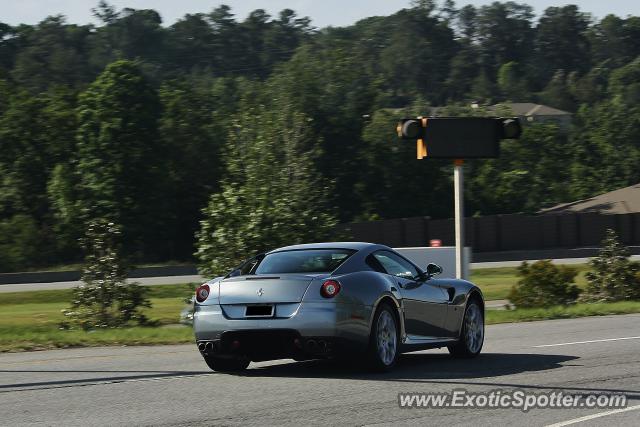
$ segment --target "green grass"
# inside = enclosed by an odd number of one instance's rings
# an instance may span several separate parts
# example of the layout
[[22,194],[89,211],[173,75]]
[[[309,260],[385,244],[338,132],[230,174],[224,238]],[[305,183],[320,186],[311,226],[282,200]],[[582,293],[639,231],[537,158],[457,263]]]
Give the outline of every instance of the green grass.
[[[481,288],[486,300],[492,300],[507,299],[509,292],[513,286],[517,284],[518,280],[516,267],[508,267],[504,268],[498,268],[478,269],[471,272],[470,280]],[[585,263],[571,266],[578,270],[578,274],[576,278],[576,284],[581,288],[586,287],[586,282],[585,275],[589,267]]]
[[546,308],[538,308],[506,310],[486,310],[486,316],[487,324],[535,321],[542,320],[576,318],[581,317],[610,315],[640,313],[640,301],[622,301],[624,302],[601,303],[582,303],[569,306],[557,306]]
[[147,287],[153,308],[143,310],[148,318],[160,325],[156,327],[136,327],[85,332],[78,330],[67,331],[59,329],[59,324],[64,318],[61,311],[69,306],[72,290],[58,290],[8,293],[0,293],[0,351],[10,351],[85,346],[115,345],[160,344],[183,343],[193,341],[192,328],[178,325],[180,313],[185,306],[184,298],[188,296],[193,288],[191,284],[178,284]]
[[88,332],[77,330],[66,331],[50,326],[46,327],[28,326],[16,326],[10,327],[0,326],[0,352],[36,350],[60,348],[117,345],[151,345],[189,343],[194,341],[192,327],[180,325],[175,326],[153,327],[132,327],[128,328],[100,330]]
[[[5,293],[0,293],[0,352],[75,347],[113,345],[143,345],[189,343],[193,341],[193,333],[190,327],[179,325],[179,314],[185,306],[184,299],[192,292],[193,284],[177,284],[173,285],[152,286],[148,288],[153,307],[145,310],[145,314],[159,325],[154,327],[135,327],[87,332],[79,330],[60,330],[59,325],[63,318],[61,311],[69,306],[72,290],[61,290]],[[640,302],[599,303],[595,304],[578,304],[567,307],[554,307],[543,309],[489,310],[486,314],[488,324],[582,317],[602,315],[640,313]],[[476,270],[471,278],[482,287],[487,300],[505,298],[508,291],[517,280],[515,268]],[[578,280],[579,285],[584,285],[584,267]]]

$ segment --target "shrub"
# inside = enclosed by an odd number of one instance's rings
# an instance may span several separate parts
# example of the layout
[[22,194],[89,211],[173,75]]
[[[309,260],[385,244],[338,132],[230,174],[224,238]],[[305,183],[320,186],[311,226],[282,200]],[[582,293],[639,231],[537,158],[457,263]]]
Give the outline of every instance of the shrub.
[[516,286],[513,287],[509,295],[509,300],[518,307],[526,308],[533,307],[545,307],[557,305],[567,305],[575,302],[580,292],[579,288],[573,283],[578,271],[571,267],[554,265],[550,260],[541,260],[530,264],[524,261],[518,268],[518,275],[520,278]]
[[588,285],[582,299],[589,302],[610,301],[616,301],[640,299],[640,264],[629,261],[629,249],[621,243],[613,230],[608,229],[604,240],[599,255],[588,262],[593,270],[586,274]]
[[91,221],[87,229],[86,236],[80,243],[85,251],[85,265],[83,271],[82,284],[74,290],[71,308],[62,312],[69,319],[64,323],[63,327],[79,326],[85,329],[112,327],[119,327],[134,322],[141,324],[147,323],[147,318],[139,311],[143,307],[152,307],[146,295],[146,289],[134,283],[126,283],[126,267],[121,255],[119,242],[121,233],[119,226],[103,219]]

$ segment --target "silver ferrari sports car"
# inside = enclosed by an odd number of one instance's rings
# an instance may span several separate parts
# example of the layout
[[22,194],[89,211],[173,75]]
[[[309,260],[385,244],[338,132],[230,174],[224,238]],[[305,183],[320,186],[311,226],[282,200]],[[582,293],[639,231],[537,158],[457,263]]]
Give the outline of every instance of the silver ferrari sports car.
[[434,278],[443,271],[436,264],[428,264],[425,272],[388,246],[368,243],[337,242],[284,247],[251,258],[225,276],[216,278],[198,287],[196,291],[193,321],[197,347],[210,368],[217,371],[235,371],[245,369],[250,362],[287,358],[298,360],[343,357],[357,357],[366,361],[372,369],[387,370],[393,367],[400,353],[432,348],[447,347],[452,356],[473,357],[481,353],[484,337],[484,301],[480,289],[469,281]]

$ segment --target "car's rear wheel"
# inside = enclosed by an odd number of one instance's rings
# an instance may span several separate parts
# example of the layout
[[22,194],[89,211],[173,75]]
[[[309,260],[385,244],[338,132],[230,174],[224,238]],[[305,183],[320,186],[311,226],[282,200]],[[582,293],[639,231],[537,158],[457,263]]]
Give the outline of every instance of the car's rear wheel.
[[221,372],[234,372],[241,371],[247,368],[250,362],[249,360],[243,359],[230,359],[220,358],[209,356],[203,356],[205,361],[211,370]]
[[457,343],[448,347],[449,352],[456,357],[470,358],[475,357],[481,353],[484,340],[484,315],[480,303],[475,299],[471,299],[467,305],[465,312],[460,339]]
[[391,369],[397,361],[400,338],[398,318],[394,309],[389,303],[382,303],[377,309],[373,319],[368,352],[369,364],[372,369],[379,371],[386,371]]

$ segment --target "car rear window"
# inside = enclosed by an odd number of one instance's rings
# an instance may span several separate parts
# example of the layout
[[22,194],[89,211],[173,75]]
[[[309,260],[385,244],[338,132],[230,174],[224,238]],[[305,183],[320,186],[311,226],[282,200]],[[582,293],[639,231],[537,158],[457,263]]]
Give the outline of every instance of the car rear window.
[[274,274],[297,273],[328,273],[333,271],[337,268],[356,251],[345,249],[309,249],[307,250],[296,250],[277,252],[266,255],[255,270],[255,274]]

